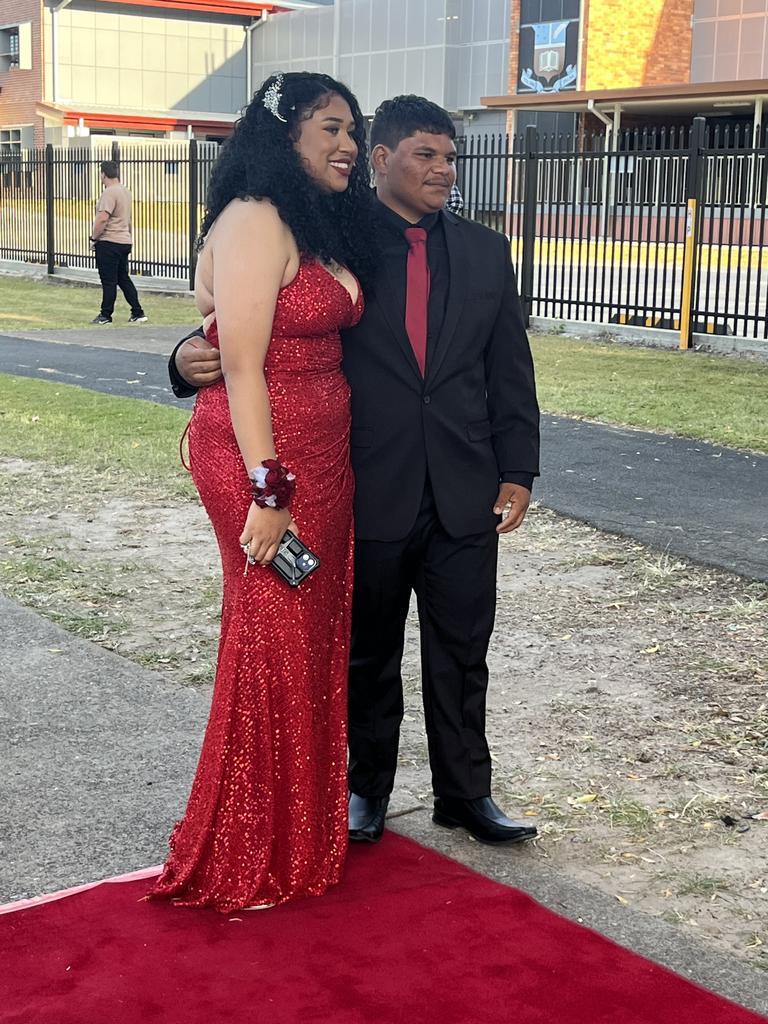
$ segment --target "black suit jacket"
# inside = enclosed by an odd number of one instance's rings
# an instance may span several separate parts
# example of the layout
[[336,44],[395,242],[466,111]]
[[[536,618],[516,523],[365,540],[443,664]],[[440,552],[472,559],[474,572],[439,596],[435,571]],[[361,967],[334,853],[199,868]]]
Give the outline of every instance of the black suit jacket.
[[381,269],[372,291],[366,291],[366,309],[359,326],[343,333],[344,370],[352,388],[352,461],[356,478],[355,521],[359,539],[386,541],[403,539],[413,527],[422,500],[425,480],[429,474],[440,521],[450,535],[458,537],[493,529],[499,520],[492,512],[502,472],[538,474],[539,418],[532,362],[506,236],[443,211],[450,268],[450,288],[443,327],[423,379],[404,328],[404,310],[391,307],[386,266]]

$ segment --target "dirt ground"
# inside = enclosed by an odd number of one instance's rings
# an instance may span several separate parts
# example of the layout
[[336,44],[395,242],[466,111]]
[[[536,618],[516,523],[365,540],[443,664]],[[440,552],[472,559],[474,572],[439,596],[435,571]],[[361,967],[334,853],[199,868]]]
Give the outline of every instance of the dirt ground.
[[[492,648],[488,720],[497,800],[511,813],[535,819],[541,834],[528,855],[545,859],[569,877],[599,886],[621,903],[667,919],[721,949],[768,970],[768,822],[748,816],[768,809],[768,587],[660,554],[534,507],[522,531],[502,541],[497,626]],[[196,687],[212,683],[220,588],[217,551],[204,514],[195,502],[133,492],[118,482],[96,484],[72,473],[15,460],[0,461],[0,589],[72,631],[146,666]],[[405,663],[407,704],[396,807],[431,798],[419,687],[417,624],[412,614]]]

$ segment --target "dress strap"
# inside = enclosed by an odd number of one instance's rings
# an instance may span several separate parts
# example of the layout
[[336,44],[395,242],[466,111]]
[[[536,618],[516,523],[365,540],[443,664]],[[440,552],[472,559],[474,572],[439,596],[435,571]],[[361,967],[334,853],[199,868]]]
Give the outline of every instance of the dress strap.
[[[186,425],[179,441],[179,452],[181,464],[188,472],[192,472],[190,464],[185,460],[184,447],[184,441],[187,439],[191,423],[191,419]],[[189,449],[187,445],[187,452]]]

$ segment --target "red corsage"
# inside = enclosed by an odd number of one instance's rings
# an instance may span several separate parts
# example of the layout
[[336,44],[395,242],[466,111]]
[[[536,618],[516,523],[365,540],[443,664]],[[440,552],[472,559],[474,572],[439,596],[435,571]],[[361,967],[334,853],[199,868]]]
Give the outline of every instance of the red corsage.
[[295,476],[283,465],[276,459],[267,459],[248,473],[252,486],[254,503],[262,508],[284,509],[288,507],[295,491]]

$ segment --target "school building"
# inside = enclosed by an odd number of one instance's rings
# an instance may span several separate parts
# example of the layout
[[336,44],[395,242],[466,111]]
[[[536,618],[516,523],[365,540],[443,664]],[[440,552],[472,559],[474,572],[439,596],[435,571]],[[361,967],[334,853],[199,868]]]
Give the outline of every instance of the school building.
[[462,133],[470,136],[535,123],[545,130],[572,132],[583,126],[687,123],[698,112],[717,122],[760,123],[768,112],[768,0],[511,0],[285,0],[281,4],[245,0],[0,0],[0,151],[9,152],[44,144],[85,146],[93,136],[218,140],[227,137],[240,111],[263,78],[277,70],[318,70],[341,77],[355,92],[369,117],[382,99],[400,92],[423,93],[453,112]]
[[179,139],[183,138],[218,139],[226,137],[251,90],[251,39],[264,14],[278,9],[275,4],[241,0],[55,0],[0,0],[0,142],[5,152],[47,144],[85,146],[90,136],[112,135]]
[[505,94],[483,98],[490,110],[508,110],[510,131],[532,122],[544,131],[574,133],[580,128],[636,128],[689,125],[693,116],[704,115],[712,126],[764,125],[768,105],[768,0],[610,0],[511,0],[512,34],[508,86]]

